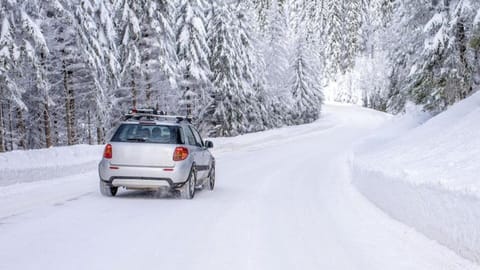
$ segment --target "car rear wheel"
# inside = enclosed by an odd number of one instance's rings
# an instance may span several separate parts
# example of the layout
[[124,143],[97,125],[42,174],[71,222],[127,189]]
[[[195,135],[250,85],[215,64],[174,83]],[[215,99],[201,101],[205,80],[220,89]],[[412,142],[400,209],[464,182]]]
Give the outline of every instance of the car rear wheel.
[[210,171],[208,181],[208,190],[213,190],[215,185],[215,165],[213,165]]
[[194,169],[192,169],[190,173],[187,181],[181,189],[180,191],[182,199],[193,199],[195,194],[196,178],[196,174]]
[[114,187],[105,182],[100,180],[100,190],[101,194],[108,197],[112,197],[116,195],[118,190],[118,187]]

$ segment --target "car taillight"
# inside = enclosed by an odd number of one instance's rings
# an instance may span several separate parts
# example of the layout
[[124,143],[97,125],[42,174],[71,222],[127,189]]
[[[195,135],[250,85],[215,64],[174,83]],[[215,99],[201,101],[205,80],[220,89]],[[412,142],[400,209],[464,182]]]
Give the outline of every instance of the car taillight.
[[183,147],[176,147],[173,156],[173,160],[176,161],[180,161],[185,160],[188,156],[189,153],[187,148]]
[[103,157],[107,159],[111,159],[113,154],[112,147],[112,145],[111,144],[107,144],[105,147]]

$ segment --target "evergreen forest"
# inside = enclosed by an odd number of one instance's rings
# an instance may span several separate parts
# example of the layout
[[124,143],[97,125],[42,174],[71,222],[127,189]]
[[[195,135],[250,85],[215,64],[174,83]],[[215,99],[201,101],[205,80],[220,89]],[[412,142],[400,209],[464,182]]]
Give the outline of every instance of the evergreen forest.
[[403,113],[410,104],[415,104],[434,115],[446,110],[452,104],[471,95],[480,86],[480,1],[474,0],[242,0],[234,1],[194,0],[0,0],[0,152],[80,144],[102,144],[107,140],[125,112],[132,108],[155,108],[171,114],[192,115],[204,137],[233,136],[285,126],[310,123],[321,117],[324,101],[352,103],[395,114]]

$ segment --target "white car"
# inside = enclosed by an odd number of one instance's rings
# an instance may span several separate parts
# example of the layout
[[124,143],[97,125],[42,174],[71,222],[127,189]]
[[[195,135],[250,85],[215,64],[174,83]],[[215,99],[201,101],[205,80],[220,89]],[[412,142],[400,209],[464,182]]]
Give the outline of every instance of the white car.
[[119,125],[111,139],[105,147],[103,158],[99,164],[100,192],[106,196],[116,196],[119,187],[130,189],[155,190],[165,188],[179,190],[182,197],[191,200],[195,194],[195,189],[206,187],[210,190],[214,190],[215,180],[215,160],[209,150],[214,144],[210,141],[203,141],[199,133],[186,117],[160,115],[155,110],[138,112],[133,110],[126,116],[126,120]]

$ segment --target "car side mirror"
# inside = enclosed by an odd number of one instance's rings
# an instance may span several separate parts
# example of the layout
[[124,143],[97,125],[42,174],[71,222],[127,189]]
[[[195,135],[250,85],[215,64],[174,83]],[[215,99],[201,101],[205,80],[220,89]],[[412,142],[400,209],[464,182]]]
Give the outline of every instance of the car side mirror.
[[208,148],[213,148],[214,147],[213,142],[207,140],[206,142],[205,140],[205,146]]

